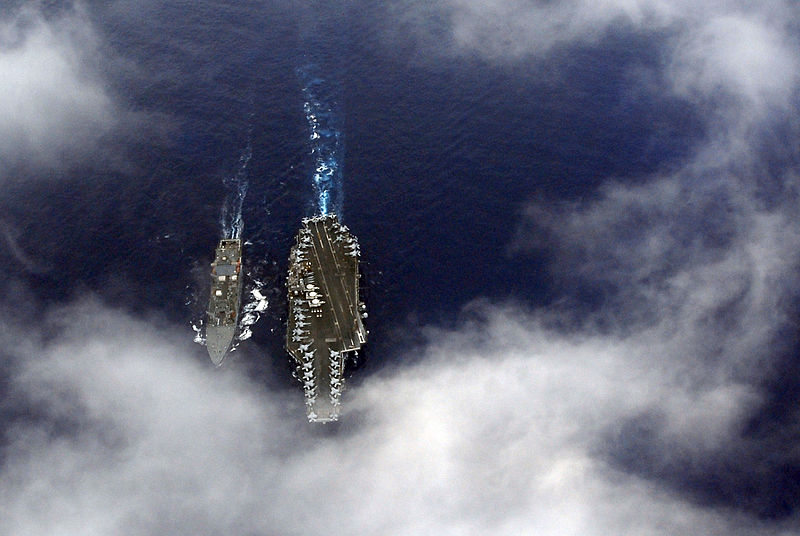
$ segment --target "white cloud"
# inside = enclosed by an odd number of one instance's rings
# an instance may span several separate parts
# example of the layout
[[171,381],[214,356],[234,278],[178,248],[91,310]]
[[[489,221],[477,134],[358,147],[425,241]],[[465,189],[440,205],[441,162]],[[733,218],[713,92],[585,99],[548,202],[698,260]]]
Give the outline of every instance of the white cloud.
[[727,92],[735,98],[743,99],[742,106],[756,113],[764,113],[766,108],[786,108],[794,95],[798,77],[798,67],[797,42],[788,38],[783,21],[766,20],[761,16],[739,12],[714,15],[681,34],[673,50],[670,78],[676,92],[691,99],[707,100],[720,92]]
[[797,6],[790,2],[780,1],[758,4],[736,0],[718,0],[700,3],[683,0],[552,0],[444,0],[433,5],[409,0],[391,8],[391,20],[397,20],[386,31],[391,34],[397,26],[405,31],[404,38],[414,38],[428,55],[463,56],[476,55],[492,62],[502,63],[536,62],[553,58],[553,52],[576,46],[595,46],[610,34],[650,36],[652,43],[663,51],[662,64],[655,66],[662,72],[666,86],[678,96],[700,104],[711,104],[730,114],[745,112],[750,117],[760,118],[766,111],[786,110],[796,96],[798,72],[796,23],[800,16]]
[[583,0],[565,0],[549,2],[518,0],[446,0],[443,10],[449,14],[454,42],[457,47],[475,50],[493,59],[514,58],[530,55],[544,55],[554,48],[576,42],[595,43],[616,25],[627,25],[634,28],[643,27],[662,28],[678,15],[677,11],[680,7],[671,2],[647,0],[608,0],[599,2]]
[[0,533],[9,534],[318,534],[540,534],[544,535],[641,534],[780,534],[779,529],[730,510],[699,506],[653,483],[610,466],[598,452],[607,430],[644,411],[662,411],[667,420],[657,439],[667,448],[692,444],[702,457],[735,433],[746,410],[757,398],[752,389],[727,377],[698,390],[694,384],[712,374],[707,367],[681,372],[683,343],[656,329],[631,337],[592,335],[568,336],[544,327],[545,319],[515,308],[475,305],[472,321],[457,331],[432,332],[422,360],[366,380],[362,386],[348,390],[343,427],[336,433],[319,433],[304,421],[300,390],[271,393],[234,371],[215,371],[188,354],[187,344],[163,330],[90,304],[54,312],[52,318],[70,319],[59,339],[19,352],[13,392],[43,418],[22,423],[7,431],[10,441],[0,476]]
[[89,21],[78,12],[55,21],[48,21],[32,10],[24,9],[0,22],[0,113],[0,160],[7,164],[22,162],[53,165],[92,153],[100,139],[117,125],[118,115],[113,102],[97,72],[98,54],[97,42]]
[[[796,54],[788,52],[786,33],[772,32],[760,17],[715,17],[685,31],[673,55],[670,76],[676,84],[670,89],[696,102],[709,125],[708,136],[675,172],[628,179],[608,179],[586,200],[556,205],[542,201],[531,202],[510,252],[543,254],[562,297],[546,324],[560,326],[568,332],[624,341],[618,354],[632,357],[619,368],[633,372],[633,378],[608,389],[633,406],[640,405],[646,426],[643,453],[634,454],[633,465],[645,463],[657,479],[680,480],[675,468],[707,467],[711,458],[729,459],[737,474],[762,472],[761,460],[750,468],[742,468],[743,423],[755,415],[762,402],[761,381],[774,378],[773,364],[784,358],[779,333],[793,325],[790,303],[797,298],[800,233],[797,172],[783,163],[766,168],[759,128],[768,131],[796,107],[791,101],[796,90]],[[796,455],[771,454],[789,466],[797,463]],[[588,305],[580,290],[588,288],[596,292],[594,302]],[[641,362],[652,368],[655,379],[636,369]],[[639,399],[625,390],[637,387],[648,394]],[[798,423],[787,418],[787,430],[796,429]],[[722,473],[712,485],[724,488]]]

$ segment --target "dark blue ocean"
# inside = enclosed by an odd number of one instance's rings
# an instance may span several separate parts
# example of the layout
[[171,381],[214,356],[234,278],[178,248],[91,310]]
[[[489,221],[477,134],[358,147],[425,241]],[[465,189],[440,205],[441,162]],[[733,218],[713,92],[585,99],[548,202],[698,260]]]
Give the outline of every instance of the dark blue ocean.
[[659,59],[634,35],[611,38],[601,48],[566,50],[556,67],[525,70],[468,59],[455,62],[421,56],[411,43],[395,47],[374,30],[374,19],[383,13],[380,5],[309,3],[302,13],[257,2],[92,5],[90,13],[110,53],[137,61],[136,71],[118,63],[105,66],[118,97],[136,111],[158,120],[162,129],[138,137],[107,140],[107,150],[118,157],[122,168],[104,158],[63,171],[65,180],[38,184],[20,173],[14,196],[4,198],[4,209],[21,233],[19,246],[54,269],[24,276],[43,303],[68,300],[89,291],[116,305],[140,312],[158,312],[174,323],[188,323],[205,296],[205,270],[220,235],[220,212],[247,147],[253,150],[246,171],[248,188],[242,209],[247,268],[269,283],[270,314],[257,326],[252,344],[278,350],[284,309],[283,280],[289,247],[301,218],[315,212],[314,163],[304,107],[304,69],[313,69],[323,98],[335,114],[330,126],[337,131],[339,212],[361,241],[370,318],[372,360],[389,360],[404,335],[394,329],[409,322],[446,325],[458,321],[460,307],[477,298],[511,299],[540,306],[557,297],[538,258],[508,254],[522,211],[529,201],[590,199],[604,176],[637,176],[670,166],[702,132],[688,109],[657,95],[626,95],[626,72]]
[[[575,42],[553,50],[546,60],[495,62],[470,53],[456,58],[409,39],[387,38],[406,34],[403,19],[388,19],[384,2],[306,2],[302,6],[247,0],[234,2],[84,2],[83,14],[91,20],[102,53],[96,66],[115,101],[142,121],[142,128],[105,134],[98,155],[46,169],[14,162],[0,200],[2,219],[18,250],[0,249],[2,302],[22,320],[32,321],[54,306],[93,296],[113,307],[185,331],[188,342],[207,302],[207,270],[217,241],[230,231],[231,211],[240,211],[248,290],[256,280],[270,305],[224,366],[244,368],[263,383],[295,386],[283,344],[286,315],[285,280],[288,253],[302,218],[323,210],[337,212],[360,241],[369,344],[349,375],[352,386],[407,358],[429,327],[452,328],[469,319],[469,304],[477,300],[518,304],[527,311],[559,305],[568,296],[573,310],[590,312],[601,308],[617,289],[593,285],[568,287],[551,273],[553,249],[514,249],[530,202],[558,207],[595,200],[608,180],[628,181],[676,170],[708,132],[695,107],[653,84],[631,84],[631,77],[654,77],[664,60],[657,40],[630,29],[602,35],[590,46]],[[773,498],[765,479],[744,475],[741,485],[719,494],[710,479],[680,480],[674,487],[708,501],[734,505],[751,484],[768,504]],[[794,512],[797,491],[780,495],[783,506],[756,511],[769,517]],[[791,396],[783,394],[761,415],[766,422],[780,421]],[[769,472],[787,489],[796,466],[787,462]],[[775,153],[769,158],[780,169],[791,166],[797,155]],[[44,12],[55,20],[68,8],[45,2]],[[203,345],[194,345],[197,360],[212,368]],[[787,327],[787,355],[793,355],[797,336]],[[642,461],[634,456],[618,463],[635,468]],[[777,381],[775,391],[796,389],[796,381],[787,386]],[[31,265],[20,270],[20,250]]]

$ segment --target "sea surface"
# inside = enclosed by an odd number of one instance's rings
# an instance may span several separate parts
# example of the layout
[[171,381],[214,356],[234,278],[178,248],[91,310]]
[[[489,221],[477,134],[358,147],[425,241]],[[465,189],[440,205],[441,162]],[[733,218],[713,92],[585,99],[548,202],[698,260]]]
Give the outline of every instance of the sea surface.
[[[635,177],[670,168],[704,132],[685,105],[657,94],[629,93],[629,77],[658,61],[657,53],[635,35],[610,37],[599,46],[570,48],[545,66],[516,67],[425,53],[408,40],[399,44],[374,21],[386,14],[380,3],[310,3],[300,12],[268,3],[246,2],[90,3],[88,11],[106,59],[102,69],[119,102],[136,113],[143,126],[123,136],[110,135],[96,161],[82,162],[58,171],[58,180],[37,181],[35,171],[22,170],[2,206],[18,235],[18,244],[42,270],[15,271],[16,259],[7,253],[0,262],[29,286],[42,306],[90,294],[140,314],[160,314],[166,322],[187,326],[187,336],[205,308],[206,273],[215,245],[238,217],[249,277],[269,300],[268,311],[253,328],[248,359],[287,359],[280,350],[285,314],[284,277],[289,247],[302,218],[321,211],[318,170],[322,157],[335,162],[325,196],[361,242],[371,338],[366,369],[394,360],[404,345],[413,343],[415,325],[452,325],[460,321],[462,308],[475,299],[510,300],[538,307],[558,298],[537,255],[509,254],[523,211],[529,201],[565,202],[590,199],[607,176]],[[587,308],[599,297],[587,294]]]

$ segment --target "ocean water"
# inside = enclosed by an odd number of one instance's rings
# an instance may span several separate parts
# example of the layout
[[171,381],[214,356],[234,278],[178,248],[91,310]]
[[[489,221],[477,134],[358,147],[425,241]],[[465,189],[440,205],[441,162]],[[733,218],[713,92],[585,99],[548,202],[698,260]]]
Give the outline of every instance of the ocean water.
[[[102,67],[118,99],[141,116],[147,128],[107,139],[103,156],[62,170],[58,181],[25,180],[23,171],[3,207],[20,236],[19,246],[48,270],[17,272],[44,303],[67,301],[87,292],[136,312],[156,311],[171,322],[187,325],[203,315],[207,265],[220,236],[240,233],[246,244],[246,269],[270,303],[269,311],[253,328],[252,344],[264,346],[266,355],[279,356],[285,305],[283,280],[289,247],[302,217],[324,210],[339,212],[362,244],[371,337],[369,359],[377,365],[396,356],[404,325],[458,323],[461,307],[478,298],[509,299],[536,306],[558,298],[538,257],[508,254],[524,208],[530,200],[565,201],[591,198],[607,176],[634,177],[669,168],[703,132],[689,110],[656,94],[626,94],[627,76],[659,58],[633,35],[610,38],[599,47],[566,51],[555,72],[532,65],[525,72],[468,58],[425,57],[408,44],[399,47],[375,28],[374,20],[383,14],[381,5],[309,3],[301,12],[259,2],[92,5],[89,13],[111,61]],[[1,260],[10,268],[17,261],[8,254]]]

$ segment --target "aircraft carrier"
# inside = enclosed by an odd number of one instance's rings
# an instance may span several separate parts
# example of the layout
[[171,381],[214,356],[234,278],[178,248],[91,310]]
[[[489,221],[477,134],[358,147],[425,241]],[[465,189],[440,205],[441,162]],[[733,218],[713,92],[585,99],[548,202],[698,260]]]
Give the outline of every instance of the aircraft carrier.
[[220,365],[231,346],[236,329],[238,320],[242,282],[240,275],[241,269],[242,248],[241,239],[222,239],[216,249],[215,259],[211,266],[211,288],[209,304],[207,312],[206,337],[206,345],[211,360],[216,366]]
[[359,272],[358,267],[360,252],[358,243],[347,227],[340,224],[335,214],[304,219],[290,253],[287,285],[289,313],[287,324],[286,349],[297,363],[297,376],[304,388],[307,415],[309,422],[328,422],[338,420],[341,394],[344,388],[344,370],[347,354],[356,351],[366,342],[367,332],[361,319],[367,316],[364,305],[359,299]]

